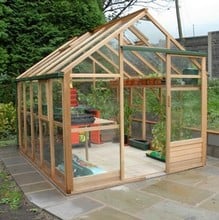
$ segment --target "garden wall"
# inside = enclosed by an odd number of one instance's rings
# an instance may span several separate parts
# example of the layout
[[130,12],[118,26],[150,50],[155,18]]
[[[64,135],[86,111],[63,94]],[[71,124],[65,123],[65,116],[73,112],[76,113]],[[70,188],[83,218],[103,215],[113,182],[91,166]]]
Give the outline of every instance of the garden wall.
[[[219,78],[219,31],[214,31],[216,32],[209,32],[207,36],[187,37],[183,39],[184,40],[179,42],[184,45],[184,46],[187,50],[204,52],[208,53],[207,69],[210,76],[214,78]],[[180,40],[178,39],[177,39],[178,41]]]

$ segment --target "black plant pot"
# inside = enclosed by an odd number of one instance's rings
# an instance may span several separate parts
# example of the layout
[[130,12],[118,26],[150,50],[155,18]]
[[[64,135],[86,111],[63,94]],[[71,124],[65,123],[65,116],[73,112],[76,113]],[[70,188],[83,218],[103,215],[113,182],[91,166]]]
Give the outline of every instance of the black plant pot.
[[130,139],[129,140],[129,145],[136,148],[143,150],[148,150],[150,147],[150,143],[146,140],[132,138]]

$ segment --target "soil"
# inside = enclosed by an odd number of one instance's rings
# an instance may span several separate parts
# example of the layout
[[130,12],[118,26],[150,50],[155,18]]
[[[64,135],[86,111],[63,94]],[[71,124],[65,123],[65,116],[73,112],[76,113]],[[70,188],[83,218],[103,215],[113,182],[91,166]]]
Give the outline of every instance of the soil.
[[[22,200],[20,205],[18,209],[11,209],[9,205],[1,204],[1,199],[3,198],[0,198],[0,220],[60,220],[60,219],[47,212],[46,211],[39,208],[27,200],[23,193],[22,194]],[[1,160],[0,163],[0,174],[1,172],[5,172],[9,175],[10,175],[8,171],[6,169]],[[22,192],[18,186],[16,184],[17,189],[15,190],[19,190],[21,192]],[[11,181],[14,181],[12,177],[10,176]],[[0,177],[0,186],[2,181]]]

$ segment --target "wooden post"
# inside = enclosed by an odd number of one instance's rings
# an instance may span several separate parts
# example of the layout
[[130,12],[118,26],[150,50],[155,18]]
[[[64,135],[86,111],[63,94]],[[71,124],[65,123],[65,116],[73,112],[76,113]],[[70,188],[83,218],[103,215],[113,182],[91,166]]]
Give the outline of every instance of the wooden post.
[[35,137],[34,130],[34,122],[33,107],[33,84],[34,83],[30,82],[30,116],[31,126],[30,124],[31,128],[31,157],[34,161],[35,148],[35,144],[34,143],[35,139],[34,135]]
[[142,90],[143,94],[143,98],[142,111],[142,137],[145,141],[147,135],[146,134],[146,110],[147,112],[146,105],[146,88],[143,88]]
[[170,168],[169,167],[170,155],[170,151],[171,133],[171,55],[167,54],[166,57],[166,172],[168,173]]
[[39,136],[40,152],[40,167],[44,166],[43,165],[43,138],[42,123],[41,117],[42,115],[42,83],[40,80],[39,84],[38,95],[38,112],[39,128]]
[[52,79],[48,80],[46,85],[47,99],[48,111],[49,129],[50,148],[50,152],[51,166],[51,176],[53,180],[55,177],[55,155],[54,144],[54,131],[53,114],[53,94],[52,83]]
[[206,63],[206,57],[203,57],[201,63],[202,68],[201,77],[201,115],[202,119],[201,130],[201,136],[203,141],[202,154],[202,164],[203,166],[206,165],[207,144],[207,80]]
[[[125,156],[124,151],[124,81],[123,68],[124,70],[123,62],[123,58],[124,56],[122,48],[120,46],[119,51],[119,64],[120,82],[119,90],[120,104],[120,179],[123,180],[124,180],[125,175],[124,154]],[[122,46],[123,44],[123,32],[119,34],[119,45]]]
[[18,142],[20,148],[24,147],[22,145],[22,131],[23,133],[21,126],[21,121],[24,119],[21,119],[21,112],[22,112],[21,108],[22,100],[21,102],[22,92],[22,82],[18,82],[17,87],[17,97],[18,101],[17,108],[18,126],[18,140],[19,144]]
[[65,187],[66,193],[70,194],[74,189],[73,188],[73,182],[72,155],[71,136],[71,121],[70,102],[70,81],[71,83],[70,73],[65,73],[64,76],[62,94],[62,99],[63,119],[63,137],[64,151],[64,155],[65,175]]

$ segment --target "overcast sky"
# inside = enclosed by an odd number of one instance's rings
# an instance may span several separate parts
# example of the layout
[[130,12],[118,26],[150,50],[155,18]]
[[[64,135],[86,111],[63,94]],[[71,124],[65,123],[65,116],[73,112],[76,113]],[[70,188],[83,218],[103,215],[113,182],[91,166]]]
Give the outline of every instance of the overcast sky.
[[[182,28],[183,36],[185,37],[198,36],[207,35],[208,32],[215,31],[219,31],[219,0],[179,0],[180,9],[180,13]],[[149,8],[149,11],[158,22],[171,34],[175,37],[178,37],[178,30],[175,7],[172,7],[168,10],[160,11],[156,11]],[[173,3],[172,6],[176,6]]]

